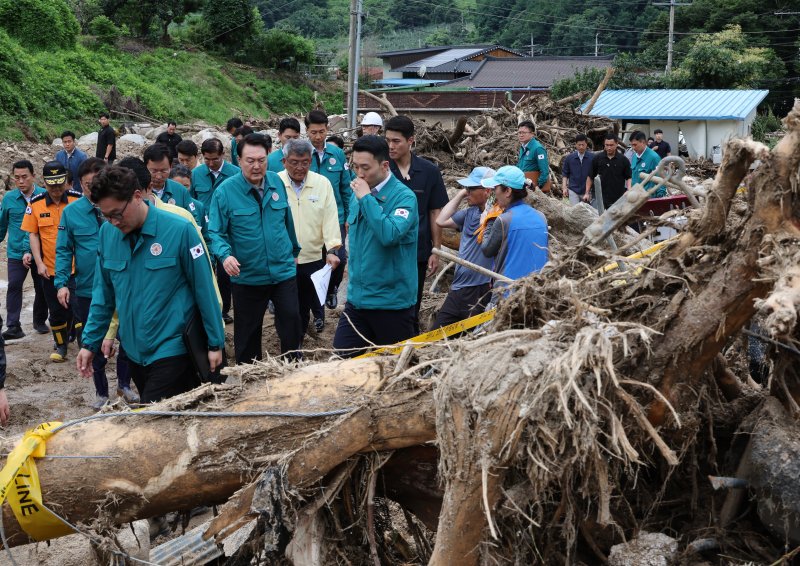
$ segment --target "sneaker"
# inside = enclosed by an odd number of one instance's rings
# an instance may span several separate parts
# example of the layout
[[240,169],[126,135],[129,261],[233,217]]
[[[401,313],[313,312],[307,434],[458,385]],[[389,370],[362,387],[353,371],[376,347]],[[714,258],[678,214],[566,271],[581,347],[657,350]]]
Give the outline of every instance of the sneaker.
[[50,329],[46,322],[42,322],[36,323],[36,321],[33,325],[34,330],[38,333],[41,334],[48,334],[50,331]]
[[325,305],[327,308],[332,310],[337,308],[338,302],[338,286],[333,288],[332,292],[328,294],[326,298]]
[[12,326],[14,327],[9,327],[6,331],[2,333],[2,337],[6,340],[21,339],[26,335],[21,329],[21,327],[17,326]]
[[123,398],[127,404],[137,404],[140,402],[140,398],[138,394],[129,387],[123,387],[121,388],[117,388],[117,395]]
[[99,410],[109,401],[109,397],[105,396],[97,395],[95,400],[91,405],[92,409]]
[[226,325],[229,324],[233,323],[234,319],[233,318],[228,312],[222,314],[224,315],[222,316],[223,320]]
[[62,363],[66,361],[67,357],[67,348],[66,344],[61,346],[56,346],[55,351],[50,354],[50,361],[57,363]]
[[314,320],[314,324],[315,330],[317,333],[321,333],[324,328],[325,322],[323,318],[315,318]]

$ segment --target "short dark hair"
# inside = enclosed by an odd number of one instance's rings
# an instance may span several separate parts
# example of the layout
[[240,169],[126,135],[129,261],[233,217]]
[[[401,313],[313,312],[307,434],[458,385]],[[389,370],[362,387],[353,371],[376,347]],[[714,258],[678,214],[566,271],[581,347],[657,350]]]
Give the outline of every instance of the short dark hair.
[[106,164],[104,160],[96,157],[91,157],[82,162],[78,169],[78,177],[81,178],[86,175],[90,173],[96,173],[105,168]]
[[337,146],[341,149],[344,149],[345,143],[344,139],[340,136],[329,136],[326,141],[332,143]]
[[72,172],[69,168],[67,171],[66,179],[66,183],[71,186],[73,184],[74,180]]
[[328,117],[326,113],[320,110],[311,110],[305,118],[305,123],[306,127],[312,124],[323,124],[327,126],[329,122]]
[[581,141],[588,142],[588,139],[586,135],[582,134],[577,134],[574,139],[574,143],[580,142]]
[[413,121],[408,116],[395,116],[386,121],[384,128],[387,132],[388,130],[399,132],[404,138],[408,139],[414,135],[415,130]]
[[226,128],[227,131],[241,127],[243,124],[242,120],[236,117],[233,117],[227,121]]
[[134,174],[137,180],[140,189],[150,187],[151,175],[143,160],[134,156],[128,156],[117,162],[116,166],[131,170]]
[[299,122],[300,121],[293,117],[286,117],[280,120],[278,132],[283,133],[287,129],[292,129],[298,132],[301,132],[301,127]]
[[28,169],[32,175],[34,172],[34,167],[31,161],[27,160],[28,159],[25,159],[14,162],[12,166],[12,171],[15,169]]
[[100,171],[94,180],[91,186],[91,199],[95,204],[106,198],[113,198],[117,200],[126,202],[131,200],[135,191],[141,189],[140,183],[134,171],[120,164],[111,166]]
[[240,135],[244,137],[254,132],[254,130],[249,126],[244,125],[236,129],[233,135],[236,137],[240,136]]
[[373,155],[379,163],[389,160],[389,149],[388,144],[384,138],[380,136],[370,135],[359,137],[354,143],[353,148],[353,152],[367,152]]
[[200,150],[202,154],[213,153],[222,155],[224,152],[224,147],[222,143],[219,139],[215,138],[209,138],[202,142]]
[[167,126],[169,127],[169,126],[173,125],[177,127],[177,123],[174,121],[171,120],[167,122]]
[[658,128],[654,130],[653,133],[654,134],[662,133],[663,135],[663,130],[659,128]]
[[196,144],[192,140],[183,140],[177,144],[176,149],[177,153],[185,155],[196,156],[198,155],[198,148]]
[[60,137],[62,140],[66,137],[71,137],[74,141],[76,138],[76,136],[74,132],[67,130],[63,132],[62,133]]
[[256,133],[250,133],[242,139],[241,143],[237,144],[237,153],[240,158],[242,154],[244,146],[248,145],[264,147],[267,153],[271,152],[272,144],[272,138],[268,135]]
[[181,164],[175,164],[172,168],[169,174],[169,178],[172,179],[176,177],[182,177],[191,178],[191,172],[188,167]]
[[620,143],[616,134],[612,132],[609,132],[605,134],[604,139],[605,140],[612,140],[618,143]]
[[521,122],[520,122],[517,127],[519,128],[524,127],[529,129],[534,135],[536,132],[536,127],[532,121],[530,120],[525,120]]
[[145,149],[143,155],[143,160],[145,164],[149,162],[160,162],[167,158],[171,163],[171,153],[169,149],[165,144],[155,143]]
[[104,118],[108,119],[110,118],[109,113],[105,112],[101,112],[99,115],[99,118]]
[[646,135],[642,132],[637,130],[638,131],[635,131],[631,134],[630,139],[632,141],[636,140],[637,141],[642,141],[646,143],[647,139]]

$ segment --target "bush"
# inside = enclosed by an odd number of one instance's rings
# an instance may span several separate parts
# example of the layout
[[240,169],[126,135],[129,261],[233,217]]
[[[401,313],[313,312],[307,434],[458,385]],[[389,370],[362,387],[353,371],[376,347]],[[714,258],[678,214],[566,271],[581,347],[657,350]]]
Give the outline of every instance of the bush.
[[772,108],[768,107],[766,113],[757,114],[753,122],[751,131],[753,139],[766,144],[771,147],[775,145],[776,139],[769,139],[766,135],[774,132],[778,132],[783,130],[781,119],[774,114]]
[[24,46],[37,49],[58,48],[70,48],[74,46],[80,31],[78,22],[67,3],[63,0],[0,0],[0,27],[5,28],[7,32]]
[[101,45],[114,45],[122,34],[121,30],[115,25],[113,21],[104,15],[94,17],[89,24],[90,33],[95,36],[96,42]]
[[256,36],[238,57],[250,64],[264,66],[270,68],[285,68],[294,69],[300,63],[309,64],[313,63],[315,56],[315,49],[313,41],[281,29],[273,29],[265,33]]
[[5,31],[0,28],[0,74],[3,78],[0,82],[0,112],[4,114],[19,115],[27,109],[22,93],[24,87],[20,88],[25,82],[25,78],[29,76],[31,72],[29,58],[25,52],[19,47],[18,43],[11,39]]

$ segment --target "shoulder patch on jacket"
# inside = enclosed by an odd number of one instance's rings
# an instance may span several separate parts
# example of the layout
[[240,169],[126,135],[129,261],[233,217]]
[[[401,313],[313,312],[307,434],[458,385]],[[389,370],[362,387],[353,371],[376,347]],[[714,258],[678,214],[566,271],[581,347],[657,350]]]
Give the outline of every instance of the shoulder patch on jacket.
[[32,197],[30,201],[30,204],[37,202],[44,199],[46,197],[47,193],[45,191],[44,193],[40,193]]
[[80,192],[73,189],[71,189],[67,191],[68,195],[76,198],[80,198],[84,195]]

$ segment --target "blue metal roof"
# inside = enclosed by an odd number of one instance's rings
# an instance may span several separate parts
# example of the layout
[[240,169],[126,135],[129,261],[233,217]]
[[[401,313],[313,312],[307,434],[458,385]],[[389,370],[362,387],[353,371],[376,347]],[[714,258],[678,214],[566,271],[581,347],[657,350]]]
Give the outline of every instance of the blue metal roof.
[[373,85],[389,87],[393,86],[398,87],[421,86],[426,86],[446,82],[446,80],[417,79],[405,78],[395,78],[393,79],[383,79],[371,81]]
[[613,119],[638,120],[744,120],[768,94],[769,90],[746,90],[631,89],[627,90],[607,90],[602,93],[589,115],[607,116]]

